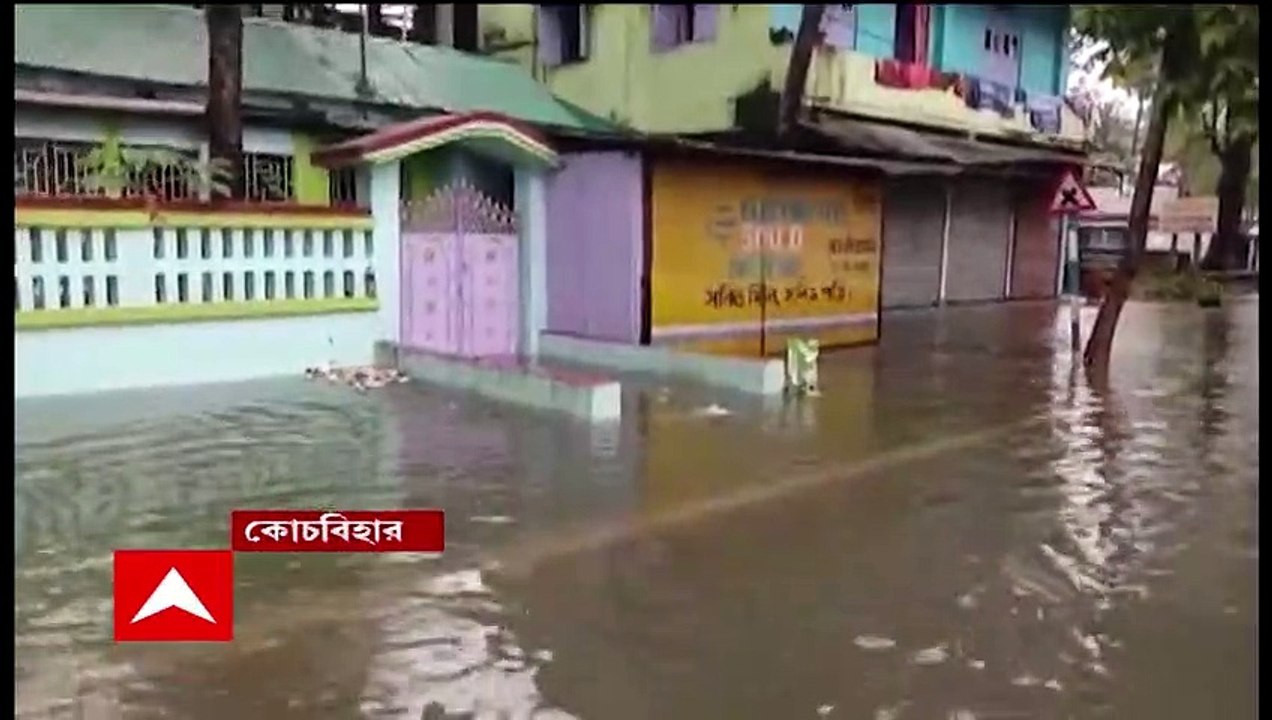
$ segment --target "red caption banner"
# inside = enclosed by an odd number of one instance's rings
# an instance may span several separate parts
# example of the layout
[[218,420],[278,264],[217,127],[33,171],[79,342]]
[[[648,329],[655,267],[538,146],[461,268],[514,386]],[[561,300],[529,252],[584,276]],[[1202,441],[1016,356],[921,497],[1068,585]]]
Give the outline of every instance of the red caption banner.
[[236,552],[401,552],[441,553],[444,549],[444,511],[438,510],[337,511],[328,510],[237,510],[231,512],[231,548]]

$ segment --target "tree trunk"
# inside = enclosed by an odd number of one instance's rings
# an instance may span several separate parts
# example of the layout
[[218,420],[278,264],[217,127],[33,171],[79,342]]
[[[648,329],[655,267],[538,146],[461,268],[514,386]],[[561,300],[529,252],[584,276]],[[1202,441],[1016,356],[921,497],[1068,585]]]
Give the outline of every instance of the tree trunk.
[[369,35],[375,37],[384,37],[390,35],[389,30],[384,20],[382,4],[369,4],[366,6],[367,30]]
[[408,35],[409,40],[417,43],[431,45],[436,43],[437,36],[436,5],[432,4],[416,4],[413,10],[410,29]]
[[[1142,127],[1144,108],[1144,96],[1145,88],[1139,88],[1137,91],[1137,108],[1130,148],[1129,161],[1124,169],[1128,176],[1134,163],[1138,149],[1140,135]],[[1123,179],[1119,184],[1119,192],[1125,194],[1125,175]]]
[[330,28],[336,26],[337,20],[334,12],[330,6],[326,4],[309,4],[308,6],[311,24],[316,27],[325,28]]
[[[1106,289],[1092,332],[1084,352],[1084,363],[1089,370],[1106,371],[1110,357],[1116,326],[1138,269],[1146,244],[1152,197],[1163,152],[1170,113],[1174,105],[1171,96],[1171,84],[1164,79],[1158,85],[1152,100],[1150,120],[1145,133],[1144,144],[1129,216],[1129,232],[1127,252]],[[1165,47],[1170,48],[1171,44],[1168,37]]]
[[210,158],[221,160],[228,164],[229,176],[227,180],[233,198],[242,198],[244,193],[241,104],[242,78],[242,40],[243,28],[241,5],[208,5],[205,11],[208,40],[208,93],[207,116]]
[[820,25],[825,9],[825,5],[802,5],[800,22],[794,43],[780,100],[778,123],[778,133],[780,137],[788,137],[798,123],[810,64],[820,33]]
[[1203,267],[1215,270],[1238,269],[1244,267],[1246,251],[1242,229],[1242,222],[1246,192],[1252,165],[1252,155],[1254,140],[1253,136],[1240,136],[1225,147],[1220,155],[1221,171],[1217,186],[1217,192],[1219,204],[1217,231],[1210,244],[1203,262]]
[[[477,52],[480,46],[478,4],[454,4],[452,12],[452,46],[457,50],[468,52]],[[585,6],[579,6],[581,12],[585,11]]]

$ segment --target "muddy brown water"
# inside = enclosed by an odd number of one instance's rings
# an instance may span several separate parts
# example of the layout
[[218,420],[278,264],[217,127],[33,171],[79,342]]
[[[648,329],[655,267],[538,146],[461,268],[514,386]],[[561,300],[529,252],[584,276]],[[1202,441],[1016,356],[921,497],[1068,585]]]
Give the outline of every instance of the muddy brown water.
[[[24,402],[15,405],[15,684],[18,718],[500,718],[673,719],[872,718],[1245,718],[1255,713],[1258,444],[1257,296],[1216,311],[1166,304],[1131,304],[1124,319],[1109,388],[1096,389],[1070,371],[1066,318],[1050,305],[1015,305],[889,315],[881,347],[829,355],[823,361],[824,396],[797,404],[769,403],[653,378],[630,378],[621,428],[597,428],[427,388],[400,386],[364,395],[299,380]],[[110,636],[111,549],[118,547],[213,547],[223,545],[230,508],[330,506],[350,508],[438,506],[448,511],[448,550],[440,560],[398,556],[241,556],[237,564],[236,641],[222,645],[114,645]]]

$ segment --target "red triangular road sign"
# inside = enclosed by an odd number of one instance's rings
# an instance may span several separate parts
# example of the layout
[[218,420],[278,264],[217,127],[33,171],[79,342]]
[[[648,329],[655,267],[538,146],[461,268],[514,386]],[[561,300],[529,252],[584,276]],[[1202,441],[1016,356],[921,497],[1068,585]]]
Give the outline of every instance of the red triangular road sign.
[[1050,207],[1050,212],[1060,214],[1092,211],[1096,209],[1096,204],[1088,191],[1071,168],[1064,172],[1056,187]]

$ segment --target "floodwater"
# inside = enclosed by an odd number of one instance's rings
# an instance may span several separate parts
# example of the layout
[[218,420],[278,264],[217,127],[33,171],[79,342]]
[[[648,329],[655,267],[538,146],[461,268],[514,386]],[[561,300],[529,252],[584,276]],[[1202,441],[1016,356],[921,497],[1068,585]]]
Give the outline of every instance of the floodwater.
[[[601,429],[426,388],[401,386],[367,394],[294,381],[22,403],[16,406],[15,532],[16,718],[279,720],[290,718],[707,719],[1099,718],[1160,720],[1255,716],[1258,408],[1257,297],[1214,311],[1164,303],[1128,306],[1108,386],[1094,387],[1069,369],[1065,317],[1049,305],[997,306],[888,316],[882,346],[823,357],[823,397],[785,405],[639,377],[627,395],[622,427]],[[113,645],[110,635],[111,549],[224,546],[231,507],[438,507],[448,512],[448,550],[440,560],[409,556],[253,555],[237,561],[236,640],[212,645]]]

